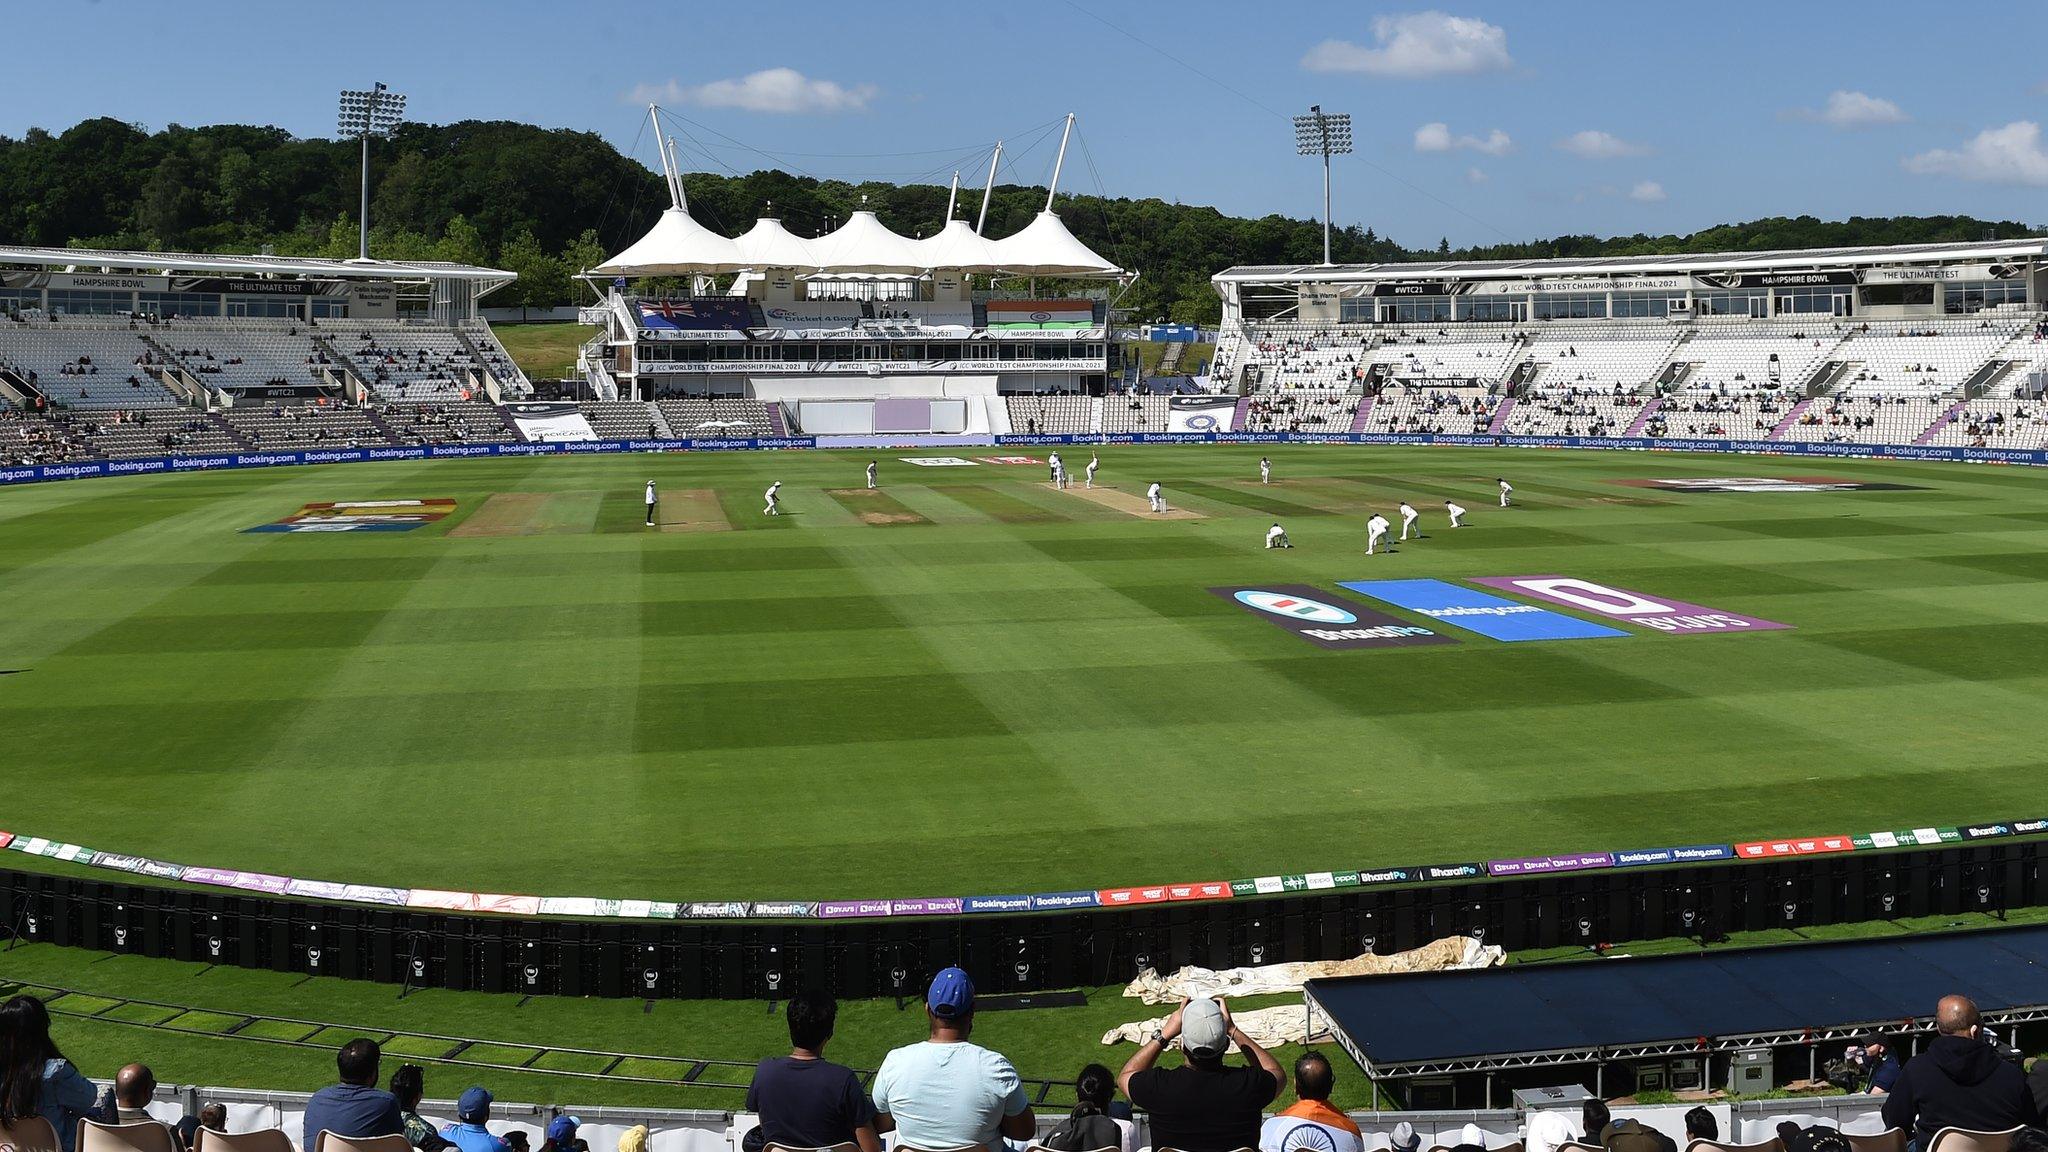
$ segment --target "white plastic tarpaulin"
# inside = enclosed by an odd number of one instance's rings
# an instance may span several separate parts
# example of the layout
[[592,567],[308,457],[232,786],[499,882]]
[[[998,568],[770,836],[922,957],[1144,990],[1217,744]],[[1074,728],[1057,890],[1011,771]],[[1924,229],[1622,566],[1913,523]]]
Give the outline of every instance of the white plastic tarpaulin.
[[1497,967],[1505,961],[1501,947],[1485,945],[1472,937],[1456,936],[1436,940],[1412,950],[1383,956],[1369,953],[1348,960],[1300,962],[1219,970],[1188,966],[1165,977],[1148,968],[1126,987],[1124,995],[1152,1004],[1176,1003],[1199,997],[1230,997],[1299,992],[1308,979]]

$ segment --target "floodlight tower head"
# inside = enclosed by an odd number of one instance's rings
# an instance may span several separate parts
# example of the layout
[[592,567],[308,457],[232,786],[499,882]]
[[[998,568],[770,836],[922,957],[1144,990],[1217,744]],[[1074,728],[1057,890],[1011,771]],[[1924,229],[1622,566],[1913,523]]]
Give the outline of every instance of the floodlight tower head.
[[1313,105],[1307,114],[1293,117],[1298,155],[1318,155],[1322,158],[1324,173],[1324,223],[1323,264],[1331,264],[1330,238],[1331,222],[1330,193],[1330,156],[1353,153],[1351,115],[1344,113],[1325,113],[1319,105]]
[[344,139],[358,139],[361,143],[361,193],[359,261],[368,262],[369,141],[372,137],[389,138],[404,119],[405,95],[391,92],[383,82],[376,82],[371,90],[343,90],[340,94],[337,123],[338,135]]

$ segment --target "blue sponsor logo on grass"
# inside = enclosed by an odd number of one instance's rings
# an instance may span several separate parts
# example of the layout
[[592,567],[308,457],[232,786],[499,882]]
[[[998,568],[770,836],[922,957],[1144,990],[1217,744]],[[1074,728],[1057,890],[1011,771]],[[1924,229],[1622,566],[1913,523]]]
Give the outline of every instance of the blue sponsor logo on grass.
[[1339,586],[1420,614],[1438,622],[1506,642],[1537,640],[1624,637],[1629,633],[1538,607],[1513,601],[1435,579],[1340,581]]

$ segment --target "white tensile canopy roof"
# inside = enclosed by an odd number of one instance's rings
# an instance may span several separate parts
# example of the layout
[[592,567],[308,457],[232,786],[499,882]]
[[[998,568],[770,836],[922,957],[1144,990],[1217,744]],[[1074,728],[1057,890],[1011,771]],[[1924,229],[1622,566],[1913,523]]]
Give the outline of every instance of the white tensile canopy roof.
[[991,244],[1003,268],[1017,274],[1055,276],[1115,276],[1121,271],[1075,238],[1055,214],[1048,210],[1042,212],[1019,233]]
[[756,221],[754,227],[734,241],[741,255],[754,268],[814,268],[820,266],[812,244],[789,232],[777,218],[765,217]]
[[916,272],[925,267],[914,242],[888,229],[872,211],[862,210],[853,213],[844,225],[818,240],[817,249],[821,255],[819,268],[845,272]]
[[739,271],[750,267],[734,240],[711,231],[698,223],[681,207],[672,207],[665,211],[646,235],[625,250],[591,271],[595,274],[645,276],[715,274]]
[[1010,237],[994,241],[976,234],[962,220],[953,220],[934,237],[915,241],[893,232],[870,211],[856,211],[841,228],[812,241],[797,237],[772,218],[763,219],[737,240],[715,233],[695,221],[684,209],[671,207],[640,240],[590,272],[605,275],[644,276],[715,274],[783,268],[832,273],[913,274],[935,269],[1031,276],[1115,277],[1122,271],[1079,241],[1051,211],[1041,212],[1025,229]]
[[914,242],[926,268],[955,269],[968,273],[995,273],[1004,269],[992,243],[977,233],[964,219],[952,219],[939,234]]

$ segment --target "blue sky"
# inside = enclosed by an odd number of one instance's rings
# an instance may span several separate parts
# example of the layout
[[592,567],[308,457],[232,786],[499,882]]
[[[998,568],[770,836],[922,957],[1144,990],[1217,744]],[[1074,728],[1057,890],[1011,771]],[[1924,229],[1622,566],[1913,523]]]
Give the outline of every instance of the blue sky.
[[[334,91],[380,79],[409,94],[416,119],[502,118],[595,131],[653,163],[639,104],[651,95],[702,128],[683,127],[707,146],[721,133],[819,176],[938,177],[1000,135],[1019,143],[1071,109],[1081,118],[1064,188],[1208,204],[1239,214],[1320,212],[1316,164],[1294,156],[1285,116],[1315,103],[1354,114],[1358,154],[1335,162],[1337,215],[1412,245],[1523,239],[1569,233],[1679,232],[1766,215],[1966,214],[2047,223],[2048,4],[1855,2],[1343,4],[1250,2],[708,5],[442,2],[279,5],[103,0],[9,8],[10,70],[0,82],[0,134],[108,115],[140,123],[270,122],[306,136],[332,133]],[[770,166],[757,155],[682,142],[688,165],[711,170]],[[1005,171],[1005,180],[1044,182],[1056,140],[1048,136]]]

